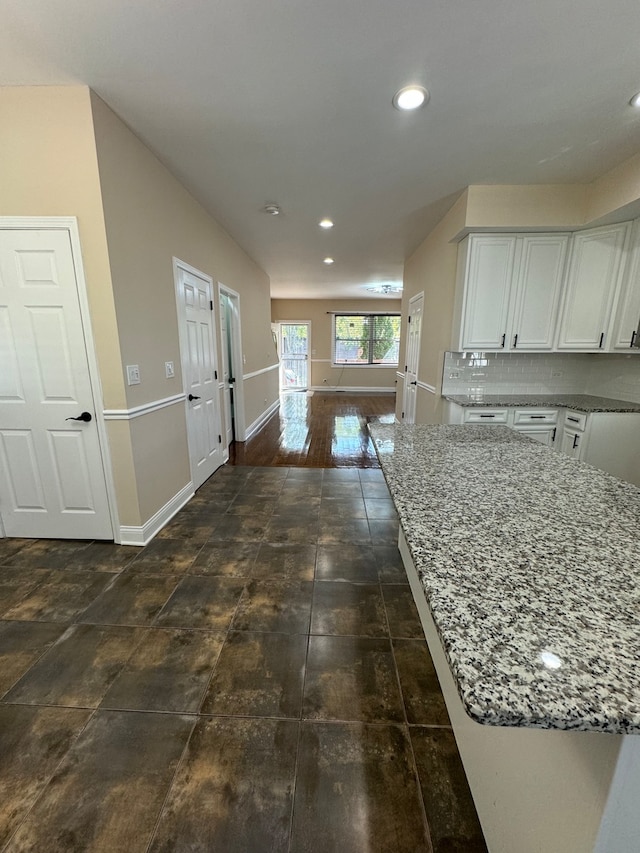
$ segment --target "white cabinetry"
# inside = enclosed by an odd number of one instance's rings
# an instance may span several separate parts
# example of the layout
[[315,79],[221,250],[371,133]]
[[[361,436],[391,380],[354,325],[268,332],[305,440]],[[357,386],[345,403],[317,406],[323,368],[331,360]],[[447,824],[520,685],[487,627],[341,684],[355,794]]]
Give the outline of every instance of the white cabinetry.
[[555,446],[557,431],[558,410],[553,409],[541,410],[535,409],[516,409],[513,418],[513,429],[518,432],[544,444],[551,447]]
[[459,258],[461,310],[456,317],[457,348],[461,350],[552,350],[569,236],[561,234],[536,235],[472,235],[462,244]]
[[[628,350],[637,343],[637,337],[640,332],[639,326],[640,320],[640,220],[636,220],[633,224],[631,243],[630,260],[622,285],[612,332],[610,336],[608,349],[611,351]],[[640,352],[640,350],[632,349],[631,352]]]
[[629,222],[580,232],[574,235],[558,341],[558,350],[601,351],[608,346],[607,336],[623,269],[624,254],[629,232]]

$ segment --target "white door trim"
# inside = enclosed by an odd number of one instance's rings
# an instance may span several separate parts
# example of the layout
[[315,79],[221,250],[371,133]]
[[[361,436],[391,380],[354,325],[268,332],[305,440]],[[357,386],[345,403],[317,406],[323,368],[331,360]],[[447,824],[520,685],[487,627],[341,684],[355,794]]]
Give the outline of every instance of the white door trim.
[[[115,487],[106,425],[103,413],[104,409],[100,376],[93,337],[90,312],[77,217],[62,216],[40,217],[22,216],[6,217],[0,216],[0,230],[37,230],[41,229],[66,230],[69,234],[76,277],[79,305],[88,364],[89,376],[95,410],[94,416],[96,427],[107,496],[111,527],[115,543],[120,545],[121,539]],[[0,535],[4,537],[4,532],[0,523]]]
[[237,316],[233,315],[233,332],[232,337],[233,347],[235,383],[233,401],[234,399],[235,441],[245,441],[247,436],[245,415],[244,387],[243,382],[244,378],[243,369],[244,364],[242,344],[241,315],[240,294],[218,281],[218,304],[222,293],[235,302]]

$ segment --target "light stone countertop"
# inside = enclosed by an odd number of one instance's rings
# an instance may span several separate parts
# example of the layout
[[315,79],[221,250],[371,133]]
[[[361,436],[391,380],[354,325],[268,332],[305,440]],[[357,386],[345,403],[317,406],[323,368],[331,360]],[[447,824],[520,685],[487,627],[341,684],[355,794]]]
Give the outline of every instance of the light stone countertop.
[[631,733],[640,733],[640,489],[519,435],[506,427],[399,425],[372,424],[369,428],[451,670],[467,713],[481,724]]
[[474,395],[461,395],[453,394],[443,395],[446,400],[453,402],[464,407],[520,407],[563,408],[575,410],[587,413],[598,412],[631,413],[640,412],[640,403],[636,403],[592,395],[576,394],[539,394],[535,395],[519,394],[480,394]]

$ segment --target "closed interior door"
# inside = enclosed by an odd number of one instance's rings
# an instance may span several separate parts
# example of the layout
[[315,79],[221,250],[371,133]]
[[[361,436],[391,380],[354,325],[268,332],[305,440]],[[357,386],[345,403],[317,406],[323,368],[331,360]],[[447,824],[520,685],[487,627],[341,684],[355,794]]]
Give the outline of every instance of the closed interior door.
[[186,394],[187,428],[192,481],[196,489],[222,464],[222,439],[219,424],[217,367],[215,333],[211,279],[190,269],[177,265],[177,293],[181,325],[181,347],[184,389]]
[[403,406],[403,419],[405,423],[411,424],[415,423],[415,419],[417,396],[418,369],[420,353],[421,329],[424,297],[422,293],[410,299],[408,317]]
[[6,536],[46,538],[113,539],[102,454],[96,425],[95,410],[70,234],[64,229],[0,230],[0,516]]
[[309,383],[308,367],[309,349],[310,324],[306,322],[297,323],[280,323],[280,368],[281,390],[307,390]]

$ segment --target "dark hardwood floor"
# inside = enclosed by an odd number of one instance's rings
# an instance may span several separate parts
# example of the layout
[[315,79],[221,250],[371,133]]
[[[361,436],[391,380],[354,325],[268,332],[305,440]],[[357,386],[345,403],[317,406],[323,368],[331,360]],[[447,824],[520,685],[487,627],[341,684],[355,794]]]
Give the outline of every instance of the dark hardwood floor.
[[282,395],[279,409],[255,437],[244,443],[235,442],[230,448],[229,464],[249,466],[285,466],[327,468],[343,467],[378,468],[379,464],[366,427],[369,421],[394,422],[395,396],[391,394],[364,394],[288,392]]

